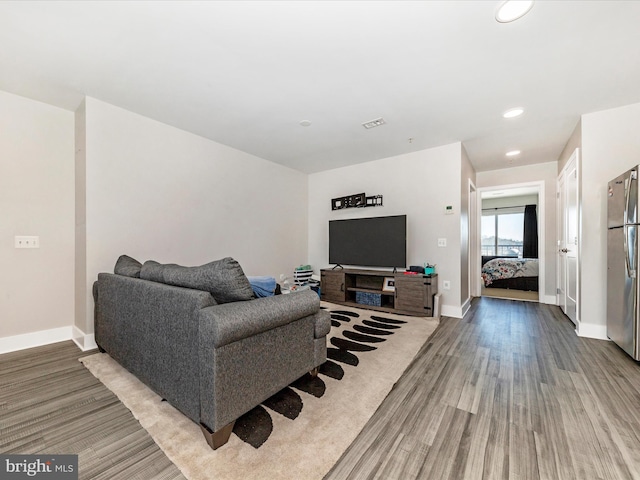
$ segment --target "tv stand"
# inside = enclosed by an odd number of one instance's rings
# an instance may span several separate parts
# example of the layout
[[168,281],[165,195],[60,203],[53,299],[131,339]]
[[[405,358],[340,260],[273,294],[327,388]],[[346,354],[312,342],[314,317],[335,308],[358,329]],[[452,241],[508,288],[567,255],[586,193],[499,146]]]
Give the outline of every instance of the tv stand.
[[[429,317],[433,316],[433,300],[438,291],[437,284],[437,274],[427,275],[422,274],[408,275],[402,273],[360,269],[325,269],[321,270],[321,300],[342,305],[385,312]],[[389,291],[383,289],[385,282],[388,278],[393,279],[394,290]],[[371,305],[357,302],[363,297],[376,300],[379,305]]]

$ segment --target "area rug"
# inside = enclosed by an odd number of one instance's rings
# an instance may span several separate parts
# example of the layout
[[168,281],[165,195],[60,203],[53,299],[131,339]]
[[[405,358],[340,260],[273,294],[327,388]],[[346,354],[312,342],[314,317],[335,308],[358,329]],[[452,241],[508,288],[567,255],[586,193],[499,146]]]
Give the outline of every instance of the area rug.
[[396,315],[323,303],[322,307],[331,312],[332,328],[328,340],[328,362],[321,367],[317,380],[307,375],[239,419],[229,442],[215,452],[208,446],[198,426],[171,406],[105,354],[95,354],[80,359],[87,369],[119,398],[176,466],[189,480],[276,479],[322,479],[358,434],[407,367],[419,349],[434,331],[438,323],[435,319]]

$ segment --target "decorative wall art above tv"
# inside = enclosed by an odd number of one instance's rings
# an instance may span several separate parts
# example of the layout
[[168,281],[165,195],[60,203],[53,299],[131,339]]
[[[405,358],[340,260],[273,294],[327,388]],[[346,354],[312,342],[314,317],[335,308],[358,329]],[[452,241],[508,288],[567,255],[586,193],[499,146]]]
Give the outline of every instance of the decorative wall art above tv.
[[348,208],[359,208],[377,206],[383,206],[383,195],[378,195],[368,196],[364,193],[357,194],[354,194],[342,197],[338,197],[331,200],[331,206],[332,210],[336,210]]

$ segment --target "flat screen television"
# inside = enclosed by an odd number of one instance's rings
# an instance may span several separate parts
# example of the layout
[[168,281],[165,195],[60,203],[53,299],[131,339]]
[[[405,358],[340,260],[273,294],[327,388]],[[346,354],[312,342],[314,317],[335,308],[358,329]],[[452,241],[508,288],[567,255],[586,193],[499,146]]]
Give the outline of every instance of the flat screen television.
[[329,221],[329,263],[339,265],[348,265],[368,267],[385,267],[402,268],[406,267],[407,223],[406,214],[393,216],[337,220]]

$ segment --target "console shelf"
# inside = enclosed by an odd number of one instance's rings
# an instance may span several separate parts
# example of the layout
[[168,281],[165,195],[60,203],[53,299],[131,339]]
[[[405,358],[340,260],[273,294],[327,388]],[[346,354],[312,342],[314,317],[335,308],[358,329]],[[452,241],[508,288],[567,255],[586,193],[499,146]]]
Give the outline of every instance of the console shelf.
[[[433,316],[433,305],[434,297],[437,293],[437,274],[429,275],[411,275],[373,270],[357,269],[322,269],[321,274],[321,296],[322,300],[343,305],[386,312],[428,317]],[[357,292],[380,296],[379,301],[380,305],[370,305],[356,302]],[[395,286],[395,291],[387,291],[382,289],[386,278],[393,278]]]

